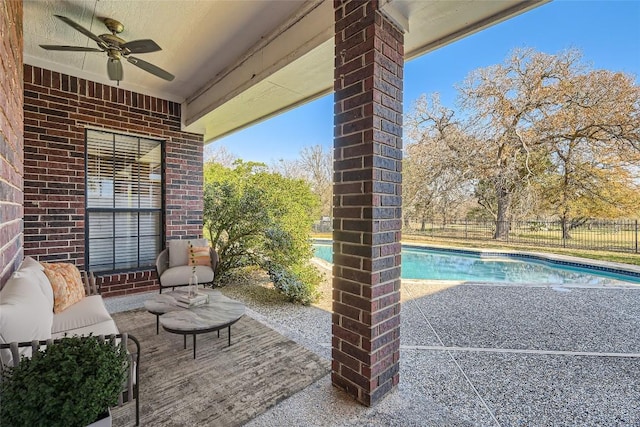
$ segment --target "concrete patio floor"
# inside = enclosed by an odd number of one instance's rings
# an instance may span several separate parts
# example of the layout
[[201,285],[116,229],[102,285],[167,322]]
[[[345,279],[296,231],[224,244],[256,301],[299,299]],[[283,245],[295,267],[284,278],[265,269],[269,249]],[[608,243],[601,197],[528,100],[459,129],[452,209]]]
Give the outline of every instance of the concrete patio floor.
[[[331,385],[329,375],[249,422],[248,426],[575,426],[640,426],[640,288],[557,288],[545,286],[460,285],[404,280],[402,285],[401,378],[398,389],[373,408],[363,407]],[[328,311],[315,307],[287,306],[249,306],[248,314],[323,357],[330,358],[331,317]],[[107,302],[115,307],[123,301],[115,298]],[[143,297],[138,296],[128,298],[130,304]]]

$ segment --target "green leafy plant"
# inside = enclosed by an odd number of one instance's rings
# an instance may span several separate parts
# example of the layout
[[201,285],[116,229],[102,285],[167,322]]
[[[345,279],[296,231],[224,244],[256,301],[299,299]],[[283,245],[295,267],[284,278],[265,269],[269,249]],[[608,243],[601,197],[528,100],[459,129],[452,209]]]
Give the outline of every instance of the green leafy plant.
[[288,178],[277,173],[269,172],[263,164],[237,161],[231,169],[218,164],[210,163],[205,166],[204,207],[203,213],[205,233],[210,239],[219,256],[219,261],[215,269],[215,281],[220,284],[234,270],[255,265],[270,272],[276,288],[292,301],[307,304],[316,300],[320,277],[318,272],[308,263],[313,254],[309,234],[318,209],[318,197],[314,195],[308,183],[300,179]]
[[312,265],[302,265],[287,269],[275,263],[269,263],[268,268],[268,274],[273,283],[275,288],[285,295],[292,302],[300,303],[304,305],[308,305],[318,300],[320,294],[315,283],[319,283],[321,278],[319,272]]
[[85,426],[95,421],[112,406],[116,405],[127,375],[128,357],[125,349],[120,344],[116,345],[108,341],[102,341],[96,337],[66,337],[40,351],[36,351],[31,358],[23,358],[17,366],[9,368],[2,372],[2,380],[0,384],[0,419],[3,425],[25,426],[30,425],[65,426]]

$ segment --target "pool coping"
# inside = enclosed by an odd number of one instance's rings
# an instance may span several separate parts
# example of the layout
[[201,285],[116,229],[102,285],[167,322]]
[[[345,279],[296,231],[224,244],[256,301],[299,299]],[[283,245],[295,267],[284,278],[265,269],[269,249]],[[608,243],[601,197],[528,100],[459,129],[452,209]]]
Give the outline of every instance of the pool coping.
[[[414,242],[408,243],[401,242],[403,248],[412,249],[434,249],[446,252],[452,252],[463,253],[478,256],[481,258],[502,257],[513,258],[525,258],[547,263],[553,265],[561,265],[573,267],[592,269],[624,276],[628,276],[636,279],[640,279],[640,266],[628,264],[597,260],[566,255],[546,253],[526,251],[471,248],[463,248],[448,246],[426,243],[418,243]],[[327,244],[333,241],[330,239],[313,239],[314,242]]]

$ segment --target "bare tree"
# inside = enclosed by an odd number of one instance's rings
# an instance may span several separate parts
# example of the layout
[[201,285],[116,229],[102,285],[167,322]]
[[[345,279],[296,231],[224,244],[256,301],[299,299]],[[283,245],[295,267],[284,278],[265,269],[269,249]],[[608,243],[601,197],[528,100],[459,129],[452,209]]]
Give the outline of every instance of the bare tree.
[[438,94],[434,94],[429,98],[422,96],[416,101],[413,111],[407,117],[406,124],[409,141],[407,145],[403,166],[403,203],[405,214],[405,225],[409,224],[407,219],[411,216],[421,221],[421,230],[424,231],[427,219],[438,216],[445,226],[449,218],[456,215],[457,208],[470,194],[469,156],[474,154],[464,148],[464,141],[467,137],[460,128],[459,123],[455,121],[453,111],[441,105]]
[[581,53],[572,49],[552,56],[528,49],[517,49],[501,64],[473,71],[459,88],[459,113],[441,106],[437,94],[419,99],[407,120],[407,134],[410,139],[406,152],[404,190],[406,212],[417,217],[439,215],[444,218],[463,200],[471,187],[480,206],[496,220],[495,239],[508,238],[510,221],[534,215],[552,214],[562,219],[565,239],[570,237],[568,231],[582,220],[593,216],[606,217],[637,216],[640,208],[640,91],[632,76],[603,70],[594,71],[582,61]]
[[324,147],[320,144],[303,148],[300,153],[300,165],[305,172],[308,181],[311,185],[313,192],[320,196],[321,204],[321,214],[327,216],[332,216],[332,202],[333,192],[332,194],[333,156],[331,150]]
[[291,160],[285,158],[271,164],[271,170],[289,178],[297,178],[306,180],[311,186],[312,190],[320,199],[321,214],[324,216],[331,216],[332,208],[332,181],[333,161],[332,152],[321,145],[302,147],[298,158]]
[[548,145],[554,169],[552,174],[545,182],[545,192],[548,204],[554,213],[560,217],[562,224],[563,238],[570,238],[570,230],[579,225],[595,214],[601,217],[637,216],[640,211],[640,186],[638,180],[640,164],[640,89],[629,75],[602,70],[570,72],[554,85],[550,98],[554,107],[545,110],[545,115],[536,125],[536,131],[541,141]]
[[216,145],[215,143],[211,143],[205,146],[203,156],[205,164],[207,162],[220,164],[226,167],[232,167],[234,163],[239,158],[229,151],[226,146],[220,145]]
[[475,153],[474,168],[479,178],[488,183],[494,191],[496,207],[496,224],[495,239],[504,239],[508,237],[515,192],[528,184],[535,172],[532,157],[539,154],[542,144],[533,130],[534,125],[545,115],[546,109],[554,107],[550,103],[553,92],[553,86],[559,82],[575,64],[577,59],[573,53],[561,56],[548,55],[528,49],[516,49],[504,63],[472,71],[460,88],[460,101],[468,117],[467,131],[475,137],[468,141],[481,145],[471,148]]
[[306,179],[305,173],[301,167],[299,159],[279,159],[278,161],[272,162],[270,166],[270,170],[283,176],[287,178],[291,178]]

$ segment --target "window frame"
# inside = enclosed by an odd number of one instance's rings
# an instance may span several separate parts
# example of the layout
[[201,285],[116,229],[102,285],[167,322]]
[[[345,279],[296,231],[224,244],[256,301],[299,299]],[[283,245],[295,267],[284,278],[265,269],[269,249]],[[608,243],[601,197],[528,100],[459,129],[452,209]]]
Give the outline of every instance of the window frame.
[[[160,241],[159,252],[164,249],[166,234],[165,217],[166,213],[165,204],[165,191],[166,186],[165,165],[166,157],[165,153],[166,139],[117,131],[101,128],[91,128],[87,127],[84,131],[84,171],[85,175],[84,180],[85,187],[84,192],[84,218],[85,222],[84,235],[84,262],[86,271],[91,271],[89,246],[90,242],[90,213],[111,213],[114,233],[111,238],[112,244],[112,269],[101,269],[93,271],[102,274],[113,274],[153,270],[155,266],[155,261],[149,264],[141,265],[140,254],[140,222],[138,219],[136,236],[138,240],[136,266],[125,268],[116,268],[115,256],[116,246],[115,226],[117,213],[130,213],[138,215],[142,213],[159,213],[159,235]],[[112,207],[89,207],[89,161],[88,138],[91,131],[108,134],[112,137],[114,154],[117,135],[136,139],[138,143],[138,153],[140,148],[140,140],[153,141],[159,143],[160,151],[160,208],[139,208],[140,192],[137,193],[138,201],[138,208],[115,207],[116,201],[115,193],[116,183],[114,178],[113,182],[114,194]],[[115,165],[113,168],[115,176]],[[140,182],[138,175],[138,183]]]

